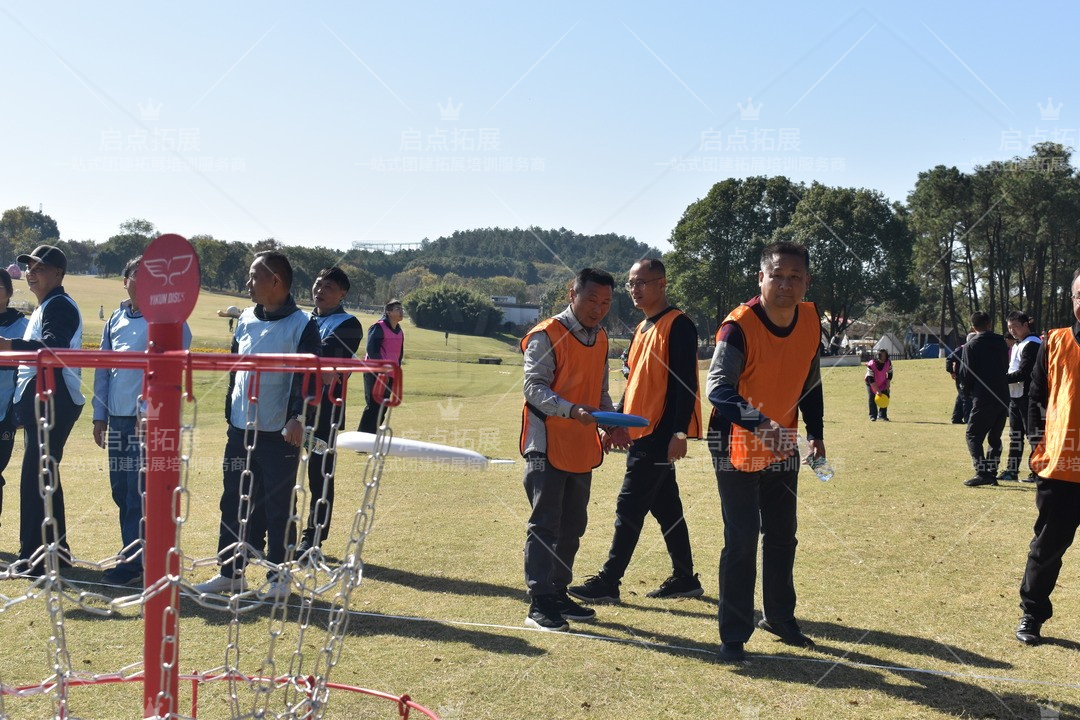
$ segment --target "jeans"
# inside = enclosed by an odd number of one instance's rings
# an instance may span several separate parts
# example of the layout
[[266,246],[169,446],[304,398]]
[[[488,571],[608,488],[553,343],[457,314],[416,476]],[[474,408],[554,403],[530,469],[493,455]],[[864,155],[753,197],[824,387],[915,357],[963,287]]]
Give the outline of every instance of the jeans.
[[760,533],[762,549],[762,589],[764,617],[774,624],[794,620],[796,597],[793,574],[796,547],[798,466],[796,456],[758,472],[746,472],[730,469],[729,460],[713,450],[724,525],[724,544],[719,563],[720,588],[718,617],[721,642],[747,642],[754,630],[754,596],[756,581],[758,538]]
[[254,442],[248,473],[244,430],[229,425],[223,464],[223,492],[220,502],[221,520],[219,534],[218,557],[223,577],[240,577],[252,553],[266,552],[267,559],[274,564],[283,564],[289,546],[296,543],[295,509],[293,499],[293,490],[296,480],[300,449],[287,443],[279,432],[250,432],[249,442]]
[[631,450],[621,490],[617,499],[615,529],[609,556],[601,572],[609,581],[618,582],[623,577],[638,542],[645,518],[650,513],[656,518],[660,526],[672,564],[674,576],[693,576],[693,563],[690,541],[676,478],[675,464],[666,462],[666,457],[651,456]]
[[543,454],[530,452],[526,457],[525,490],[532,508],[528,522],[524,554],[525,579],[529,594],[534,597],[563,591],[571,583],[573,563],[587,524],[587,513],[591,482],[591,472],[571,473],[553,468]]
[[109,455],[109,470],[112,498],[119,509],[119,518],[122,546],[120,554],[128,560],[118,565],[118,569],[133,575],[142,572],[142,558],[132,559],[142,548],[143,535],[142,531],[143,507],[140,469],[143,460],[136,416],[109,416],[109,427],[106,437],[106,443]]

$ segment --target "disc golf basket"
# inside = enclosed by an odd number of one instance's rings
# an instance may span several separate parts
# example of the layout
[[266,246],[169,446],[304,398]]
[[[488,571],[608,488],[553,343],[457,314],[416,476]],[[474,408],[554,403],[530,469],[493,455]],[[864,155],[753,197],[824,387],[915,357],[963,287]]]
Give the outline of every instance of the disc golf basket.
[[[198,538],[217,534],[217,527],[190,528],[191,478],[197,414],[193,377],[197,372],[251,372],[249,403],[257,407],[262,379],[274,373],[301,374],[306,405],[315,419],[304,428],[304,447],[293,486],[294,510],[289,522],[302,528],[312,505],[327,499],[308,497],[308,463],[319,462],[328,473],[344,403],[333,403],[329,447],[321,456],[311,452],[324,374],[340,377],[343,398],[352,373],[376,373],[377,398],[391,386],[378,436],[388,442],[390,407],[400,402],[401,370],[393,363],[318,358],[314,355],[193,353],[182,350],[182,320],[158,322],[143,302],[141,283],[139,304],[149,322],[149,349],[146,353],[46,349],[33,353],[4,353],[0,366],[22,365],[36,368],[36,413],[40,437],[39,490],[45,506],[44,543],[29,563],[43,569],[39,577],[20,579],[26,563],[0,564],[0,636],[5,654],[22,654],[11,681],[0,672],[0,720],[28,717],[77,718],[198,718],[200,701],[209,693],[214,704],[205,716],[240,718],[316,719],[345,704],[347,714],[333,717],[357,717],[353,694],[393,701],[397,717],[409,717],[411,711],[437,720],[435,714],[408,698],[331,681],[331,675],[341,663],[353,595],[362,580],[362,549],[372,525],[385,456],[377,447],[363,465],[363,493],[338,562],[314,552],[298,558],[291,543],[283,563],[269,562],[257,537],[230,549],[245,558],[252,572],[268,572],[289,580],[291,594],[265,594],[267,582],[252,583],[250,590],[227,596],[197,592],[193,586],[195,570],[217,566],[218,554],[196,557],[188,552]],[[66,564],[101,571],[139,555],[115,555],[94,559],[66,556],[55,533],[53,506],[58,474],[49,444],[57,370],[76,367],[144,370],[140,420],[145,545],[123,551],[143,554],[144,588],[124,596],[64,577],[59,570]],[[110,624],[138,616],[142,618],[142,658],[106,672],[90,672],[85,667],[95,664],[95,640],[83,645],[77,629],[95,616]],[[220,625],[222,665],[203,670],[185,670],[181,647],[181,608]],[[114,709],[97,698],[103,686],[143,685],[141,709],[119,702]],[[244,471],[250,493],[251,455],[260,431],[253,415],[244,431],[247,460]],[[179,236],[165,236],[174,247],[190,246]],[[46,664],[35,680],[31,674],[42,656]],[[46,628],[34,626],[44,610]],[[152,256],[159,237],[143,257]],[[241,514],[252,503],[241,500]]]

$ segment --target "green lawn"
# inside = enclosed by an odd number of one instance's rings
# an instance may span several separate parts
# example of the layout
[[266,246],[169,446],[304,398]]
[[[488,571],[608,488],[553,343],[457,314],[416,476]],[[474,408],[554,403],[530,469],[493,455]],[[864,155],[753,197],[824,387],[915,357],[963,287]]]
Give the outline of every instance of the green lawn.
[[[596,622],[574,624],[570,634],[548,634],[526,630],[521,551],[528,508],[518,463],[482,473],[389,461],[366,551],[365,583],[354,594],[348,635],[332,680],[410,695],[450,720],[481,718],[1034,718],[1079,716],[1080,560],[1067,555],[1056,595],[1059,613],[1044,629],[1052,641],[1033,649],[1011,638],[1018,617],[1017,590],[1035,515],[1033,486],[1017,484],[971,490],[961,484],[971,473],[960,427],[948,423],[954,390],[939,361],[898,361],[889,423],[868,423],[861,368],[838,368],[825,374],[826,440],[837,477],[823,484],[806,470],[800,490],[800,543],[796,576],[802,628],[819,641],[817,652],[786,647],[759,631],[746,646],[753,660],[736,666],[715,665],[717,562],[723,539],[719,503],[705,445],[695,442],[678,472],[699,574],[707,590],[703,599],[662,602],[644,597],[670,573],[661,536],[650,519],[623,585],[623,604],[599,607]],[[410,354],[405,365],[405,402],[391,418],[398,434],[476,447],[492,457],[516,458],[521,398],[520,367],[499,366],[438,362],[443,337],[409,328]],[[72,548],[93,561],[115,551],[119,533],[104,471],[105,453],[92,445],[87,411],[68,445],[63,471]],[[221,377],[198,377],[199,404],[182,549],[188,558],[210,558],[215,548],[223,432]],[[3,607],[29,586],[22,580],[0,582],[0,680],[8,684],[38,681],[49,674],[50,623],[41,600]],[[66,646],[77,671],[108,672],[139,661],[143,634],[136,607],[104,618],[66,602]],[[577,575],[595,573],[606,556],[624,459],[614,454],[594,473],[589,528],[578,555]],[[230,632],[223,613],[184,603],[182,629],[182,670],[206,669],[223,664]],[[136,718],[138,689],[109,687],[74,691],[72,714],[97,718]],[[362,457],[343,458],[329,554],[341,552],[359,498]],[[238,652],[255,663],[272,618],[258,611],[237,624]],[[327,717],[396,717],[394,707],[335,693]],[[210,315],[217,306],[237,301],[203,296],[193,322],[197,345],[210,347],[226,322]],[[18,493],[9,481],[0,538],[0,559],[9,560],[17,545]],[[109,281],[93,280],[94,289],[72,281],[68,285],[85,310],[105,301]],[[448,354],[495,354],[497,342],[451,337]],[[40,701],[6,699],[0,709],[14,718],[46,716]],[[227,716],[223,688],[204,689],[201,717]],[[360,412],[359,381],[353,383],[347,424],[354,428]],[[281,639],[278,672],[286,672],[292,627]],[[82,583],[98,576],[92,569],[74,569],[68,577]],[[188,573],[196,582],[211,577],[211,566],[199,566]],[[613,395],[621,395],[620,376],[611,362]]]

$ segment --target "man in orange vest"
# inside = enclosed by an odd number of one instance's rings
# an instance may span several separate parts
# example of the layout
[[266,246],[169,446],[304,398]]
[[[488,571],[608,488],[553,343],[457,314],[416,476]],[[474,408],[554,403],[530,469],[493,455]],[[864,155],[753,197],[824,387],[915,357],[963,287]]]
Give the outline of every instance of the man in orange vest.
[[629,371],[625,394],[616,410],[650,419],[649,427],[629,429],[631,441],[623,484],[617,500],[614,536],[605,565],[581,585],[568,588],[569,595],[587,602],[619,602],[619,584],[635,550],[646,516],[650,513],[658,520],[674,571],[648,598],[699,597],[704,591],[693,569],[692,552],[676,477],[675,462],[686,456],[688,437],[700,438],[702,428],[697,367],[697,330],[690,318],[667,302],[665,265],[658,259],[644,259],[631,266],[626,287],[635,305],[646,317],[634,330],[626,362]]
[[597,426],[592,411],[614,409],[608,391],[608,338],[600,323],[610,310],[615,282],[606,271],[587,268],[578,273],[570,293],[570,304],[563,312],[536,325],[521,341],[524,363],[524,397],[520,450],[526,461],[524,484],[531,506],[524,552],[525,578],[531,602],[524,625],[542,630],[557,631],[568,629],[567,620],[587,620],[596,616],[593,610],[582,607],[569,598],[566,589],[572,579],[573,562],[586,527],[592,470],[602,463],[605,448],[628,441],[625,431],[613,431],[611,438]]
[[1036,475],[1036,505],[1038,512],[1020,591],[1022,617],[1015,634],[1020,642],[1030,645],[1041,643],[1041,625],[1054,614],[1050,597],[1062,566],[1062,556],[1071,545],[1080,522],[1080,269],[1076,269],[1070,295],[1076,323],[1071,327],[1050,331],[1038,351],[1028,392],[1028,437],[1034,449],[1029,464]]
[[708,434],[721,499],[725,542],[720,559],[719,633],[722,642],[718,655],[722,661],[740,661],[746,658],[744,646],[754,631],[754,596],[759,533],[762,546],[762,589],[764,616],[757,626],[780,637],[785,643],[812,648],[814,643],[802,633],[795,616],[796,595],[792,576],[796,549],[798,456],[796,449],[798,417],[802,412],[811,451],[824,458],[823,404],[818,353],[821,329],[816,305],[802,301],[810,282],[810,252],[803,246],[781,241],[764,248],[758,277],[761,294],[732,311],[720,326],[707,384],[708,397],[713,407]]

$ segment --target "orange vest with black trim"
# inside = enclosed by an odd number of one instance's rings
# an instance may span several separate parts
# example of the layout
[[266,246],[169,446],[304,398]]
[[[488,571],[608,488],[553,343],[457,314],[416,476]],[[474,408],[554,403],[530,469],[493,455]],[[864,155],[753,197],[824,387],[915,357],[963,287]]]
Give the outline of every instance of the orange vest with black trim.
[[[744,338],[745,361],[737,389],[740,396],[766,416],[786,428],[797,429],[798,405],[812,362],[820,347],[821,326],[815,303],[802,301],[798,306],[795,323],[788,336],[778,336],[768,329],[749,305],[741,305],[730,313],[723,323],[733,321],[739,326]],[[742,472],[757,472],[782,459],[770,447],[766,447],[757,436],[736,424],[732,424],[729,448],[731,465]]]
[[[608,338],[601,327],[592,346],[585,345],[555,318],[549,318],[535,326],[522,340],[520,346],[524,354],[530,336],[538,332],[545,332],[550,340],[555,358],[555,373],[550,387],[560,397],[572,403],[599,407],[604,379],[607,369]],[[573,473],[587,473],[603,462],[603,453],[596,424],[585,425],[574,419],[545,415],[525,402],[523,406],[520,451],[524,455],[528,424],[542,421],[546,432],[546,454],[548,462],[557,469]]]
[[[642,416],[650,420],[649,427],[628,429],[631,439],[637,439],[652,434],[664,412],[668,394],[668,383],[678,381],[670,371],[670,331],[673,322],[684,313],[677,309],[673,309],[660,317],[658,321],[646,331],[640,331],[647,320],[636,326],[627,363],[630,369],[622,405],[623,412]],[[694,400],[694,410],[689,426],[685,431],[689,438],[700,438],[702,426],[700,395],[697,375],[695,371],[693,388]],[[688,352],[695,352],[697,348],[689,348]],[[675,433],[683,428],[674,428]]]
[[1045,350],[1047,354],[1047,381],[1048,393],[1043,441],[1031,452],[1030,466],[1040,477],[1070,482],[1080,482],[1080,379],[1080,347],[1077,343],[1070,328],[1063,328],[1048,332]]

